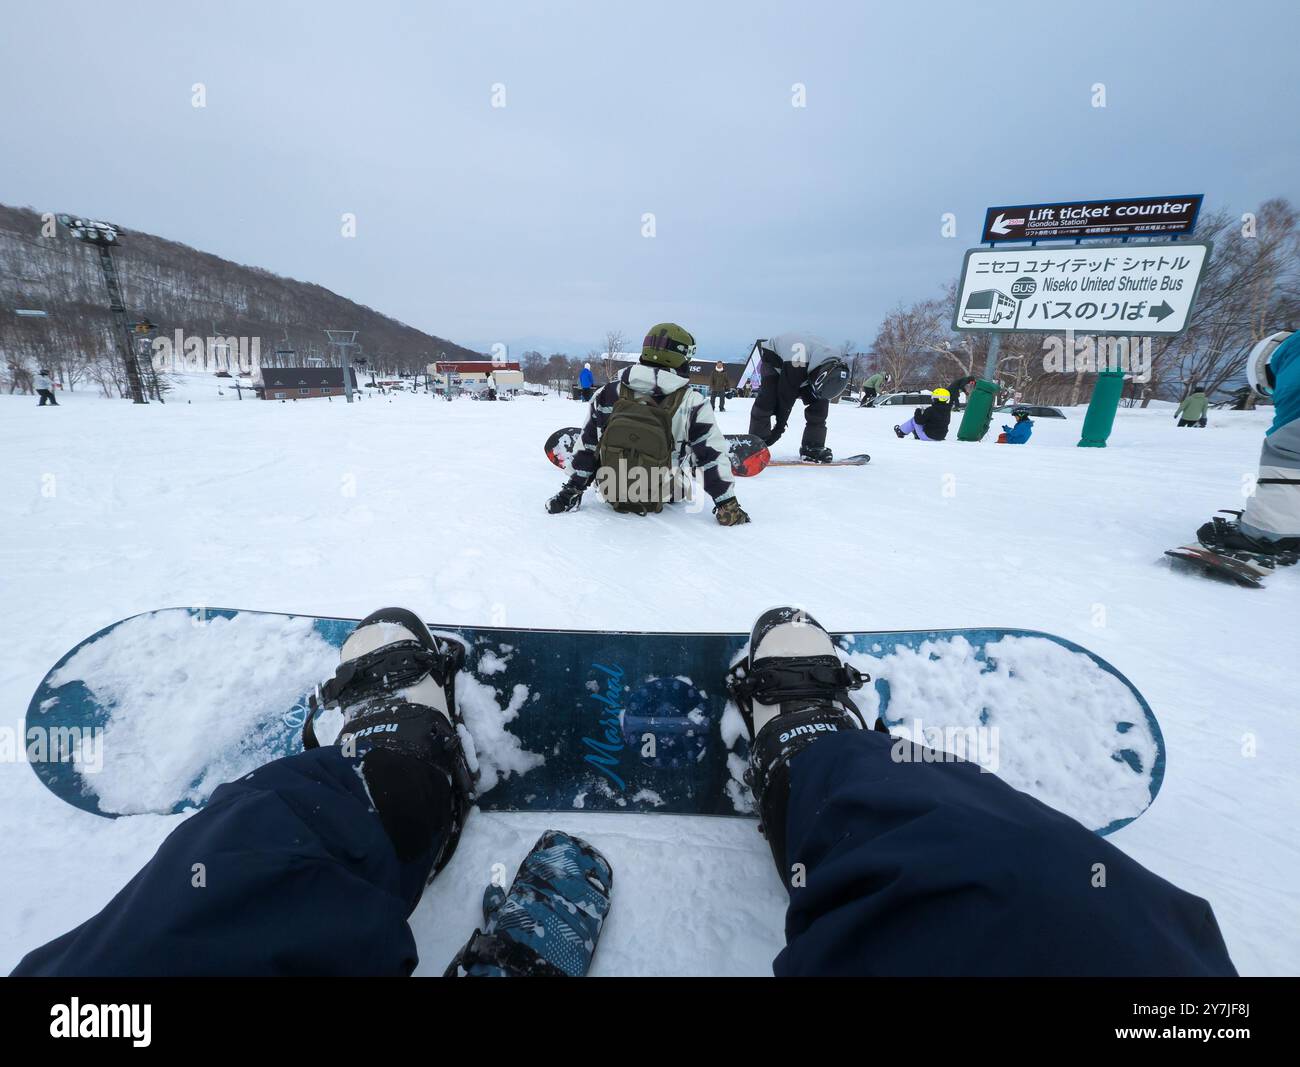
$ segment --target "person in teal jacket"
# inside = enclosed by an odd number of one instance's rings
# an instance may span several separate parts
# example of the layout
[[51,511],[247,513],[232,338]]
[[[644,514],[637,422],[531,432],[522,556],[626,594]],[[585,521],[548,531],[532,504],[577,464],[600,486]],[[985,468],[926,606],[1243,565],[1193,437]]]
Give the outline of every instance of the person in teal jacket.
[[1239,522],[1217,517],[1199,527],[1198,538],[1205,547],[1220,551],[1250,553],[1292,563],[1300,552],[1300,331],[1279,331],[1258,342],[1249,355],[1246,368],[1249,385],[1258,397],[1273,399],[1275,415],[1262,446],[1258,478]]
[[1011,426],[1003,425],[1001,434],[998,443],[1017,444],[1023,444],[1027,442],[1032,434],[1033,424],[1027,408],[1021,407],[1015,407],[1011,413],[1016,422]]

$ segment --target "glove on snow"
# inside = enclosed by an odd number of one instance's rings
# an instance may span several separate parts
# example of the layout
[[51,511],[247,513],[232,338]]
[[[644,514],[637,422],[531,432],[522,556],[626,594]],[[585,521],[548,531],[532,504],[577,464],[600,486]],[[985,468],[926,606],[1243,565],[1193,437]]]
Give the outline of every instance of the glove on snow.
[[484,930],[477,930],[446,971],[446,976],[516,977],[521,976],[581,977],[587,973],[610,902],[613,870],[602,854],[584,841],[560,831],[547,830],[525,858],[508,893],[499,886],[489,885],[483,896]]
[[749,523],[751,519],[740,506],[734,497],[714,507],[714,512],[718,522],[724,526],[731,526]]

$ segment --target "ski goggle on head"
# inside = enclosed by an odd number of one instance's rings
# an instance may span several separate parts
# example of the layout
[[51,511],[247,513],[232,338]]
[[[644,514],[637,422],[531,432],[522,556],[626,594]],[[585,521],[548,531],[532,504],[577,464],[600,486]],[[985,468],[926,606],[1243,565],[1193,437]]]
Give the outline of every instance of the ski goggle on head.
[[692,359],[696,354],[698,345],[694,344],[686,344],[674,340],[665,333],[650,334],[645,337],[643,343],[643,348],[648,348],[653,350],[673,352],[684,356],[688,359]]

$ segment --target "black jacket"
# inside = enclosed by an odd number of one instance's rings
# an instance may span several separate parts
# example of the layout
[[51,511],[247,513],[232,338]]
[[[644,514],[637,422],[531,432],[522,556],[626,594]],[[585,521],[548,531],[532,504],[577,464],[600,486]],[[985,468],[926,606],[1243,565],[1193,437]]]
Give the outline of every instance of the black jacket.
[[915,421],[924,431],[926,436],[934,440],[944,440],[947,434],[951,417],[951,405],[946,403],[933,403],[926,408],[916,410]]

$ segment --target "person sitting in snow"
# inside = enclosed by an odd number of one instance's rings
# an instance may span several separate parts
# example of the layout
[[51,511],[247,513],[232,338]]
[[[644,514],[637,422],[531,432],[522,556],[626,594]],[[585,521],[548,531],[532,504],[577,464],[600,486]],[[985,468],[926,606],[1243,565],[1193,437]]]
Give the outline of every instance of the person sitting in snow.
[[1207,416],[1209,401],[1204,389],[1199,385],[1193,385],[1190,393],[1180,404],[1175,413],[1178,428],[1191,427],[1206,428],[1208,420]]
[[594,376],[589,362],[585,363],[579,377],[579,384],[581,391],[583,401],[588,403],[591,399],[594,385]]
[[1011,414],[1015,420],[1014,425],[1010,426],[1003,424],[1002,432],[997,439],[997,443],[1020,444],[1026,443],[1032,434],[1033,424],[1028,409],[1022,406],[1018,406],[1012,409]]
[[689,499],[690,483],[680,468],[689,463],[700,473],[718,522],[727,527],[751,521],[737,501],[726,441],[702,392],[688,388],[689,362],[695,352],[694,337],[676,323],[661,323],[652,327],[644,339],[640,362],[620,372],[596,394],[572,460],[573,475],[545,507],[552,514],[576,510],[586,489],[594,482],[603,497],[615,510],[643,515],[661,511],[664,504]]
[[[785,946],[772,964],[775,975],[1151,976],[1232,976],[1236,974],[1209,903],[1165,881],[1085,826],[1002,781],[977,763],[944,758],[867,721],[849,695],[869,680],[840,660],[831,636],[803,610],[778,606],[760,615],[726,681],[750,742],[746,776],[779,879],[788,893]],[[333,744],[318,744],[312,715],[303,728],[304,751],[275,760],[217,789],[206,806],[179,824],[140,871],[96,916],[23,957],[14,976],[408,976],[420,960],[408,921],[428,884],[450,860],[472,811],[473,789],[455,683],[466,648],[453,638],[433,636],[414,612],[392,607],[371,614],[346,638],[338,671],[320,689],[323,705],[342,712],[342,730]],[[613,869],[596,847],[552,829],[533,847],[508,891],[494,884],[483,895],[484,920],[446,970],[448,977],[582,976],[588,973],[611,902]],[[208,879],[202,889],[190,888],[200,858]],[[1106,871],[1106,889],[1095,888],[1098,867]]]
[[892,427],[898,438],[904,438],[910,434],[923,441],[938,441],[946,439],[951,417],[949,389],[937,388],[931,394],[931,404],[923,409],[916,409],[914,416],[905,423]]

